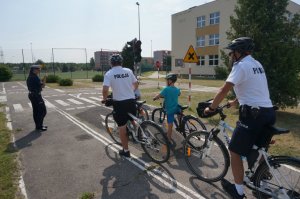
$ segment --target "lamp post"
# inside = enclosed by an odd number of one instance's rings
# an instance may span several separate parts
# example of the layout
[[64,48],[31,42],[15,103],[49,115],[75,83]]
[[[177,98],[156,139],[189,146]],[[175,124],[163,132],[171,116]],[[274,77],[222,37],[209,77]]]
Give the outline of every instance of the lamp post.
[[34,60],[32,46],[32,42],[30,42],[31,49],[32,63],[33,64],[34,64]]
[[139,2],[136,2],[136,4],[138,7],[138,21],[139,35],[139,41],[140,39],[140,13],[139,6],[140,6]]

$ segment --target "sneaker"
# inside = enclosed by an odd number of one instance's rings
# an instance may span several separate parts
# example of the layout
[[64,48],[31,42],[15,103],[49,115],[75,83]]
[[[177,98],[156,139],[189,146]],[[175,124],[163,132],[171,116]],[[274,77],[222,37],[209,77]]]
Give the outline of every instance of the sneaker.
[[119,155],[122,156],[130,158],[130,151],[125,152],[124,150],[119,150]]
[[232,198],[233,199],[241,199],[246,198],[245,194],[241,195],[239,195],[235,187],[236,186],[225,179],[222,179],[221,182],[221,184],[223,188]]

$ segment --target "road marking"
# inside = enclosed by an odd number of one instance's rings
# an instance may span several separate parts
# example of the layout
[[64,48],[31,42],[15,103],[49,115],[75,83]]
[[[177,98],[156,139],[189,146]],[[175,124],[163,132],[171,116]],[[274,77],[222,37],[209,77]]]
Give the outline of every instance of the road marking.
[[45,100],[45,104],[47,107],[48,108],[55,108],[55,105],[51,104],[49,101]]
[[7,101],[7,97],[5,96],[0,96],[0,104],[2,102],[6,102]]
[[89,108],[97,106],[95,105],[90,105],[86,107],[88,107]]
[[82,109],[87,107],[78,107],[75,109]]
[[66,108],[68,109],[64,109],[67,110],[75,110],[75,108]]
[[21,104],[13,104],[13,105],[15,112],[20,112],[24,111],[24,110]]
[[74,99],[66,99],[69,101],[73,103],[78,105],[82,105],[83,103],[78,101]]
[[59,92],[65,93],[64,92],[66,91],[59,89],[53,89],[55,90]]
[[30,101],[28,104],[32,109],[32,105]]
[[69,106],[69,104],[64,102],[65,101],[59,100],[55,100],[57,103],[63,106]]
[[[125,158],[143,171],[147,172],[149,175],[155,178],[163,184],[182,196],[182,197],[187,198],[193,198],[187,194],[188,193],[198,198],[200,199],[204,199],[204,197],[203,197],[194,191],[185,186],[171,177],[164,174],[156,168],[152,170],[148,170],[152,165],[149,164],[139,159],[133,154],[130,155],[134,158]],[[115,146],[111,145],[111,141],[107,138],[98,133],[66,112],[63,111],[56,107],[57,111],[83,130],[101,142],[112,150],[117,153],[120,148],[121,150],[121,146]],[[172,182],[170,183],[166,181],[166,180],[156,174],[159,173],[165,178],[170,181]],[[186,191],[186,193],[182,192],[184,191],[179,190],[179,187]],[[138,161],[143,164],[142,165],[137,162]],[[175,184],[176,186],[173,185]]]
[[96,102],[88,99],[86,98],[81,98],[81,97],[78,99],[85,101],[89,103],[96,104]]
[[102,99],[103,98],[93,97],[88,97],[97,101],[101,101]]
[[[19,187],[25,199],[28,199],[26,190],[25,185],[25,184],[22,174],[20,176],[19,183]],[[12,131],[13,130],[12,125],[12,123],[9,111],[9,107],[5,107],[6,111],[7,127],[8,129]],[[15,149],[17,149],[17,147],[15,141],[15,137],[13,133],[12,134],[12,138],[13,144]]]

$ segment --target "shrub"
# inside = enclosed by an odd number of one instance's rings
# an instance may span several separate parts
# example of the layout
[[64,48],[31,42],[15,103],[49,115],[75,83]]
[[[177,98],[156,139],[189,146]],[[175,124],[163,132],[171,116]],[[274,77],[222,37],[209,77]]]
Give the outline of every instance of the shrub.
[[62,86],[72,86],[73,84],[73,80],[68,78],[64,79],[60,79],[59,81],[59,85]]
[[94,82],[103,82],[103,78],[104,79],[102,75],[98,74],[96,75],[92,78],[93,83]]
[[58,83],[60,78],[58,77],[60,76],[52,75],[48,75],[46,79],[46,83]]
[[13,75],[11,71],[8,67],[2,66],[0,66],[0,82],[2,82],[9,81],[12,77]]
[[215,66],[216,79],[223,80],[225,80],[227,77],[229,73],[227,68],[225,67],[221,67],[217,66],[216,68]]

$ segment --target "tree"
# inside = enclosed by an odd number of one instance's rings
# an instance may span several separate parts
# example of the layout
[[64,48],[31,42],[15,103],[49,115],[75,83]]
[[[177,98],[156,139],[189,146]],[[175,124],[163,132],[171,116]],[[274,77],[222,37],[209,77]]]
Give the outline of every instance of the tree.
[[93,57],[91,57],[90,60],[90,67],[93,69],[95,69],[95,61]]
[[40,65],[41,65],[42,69],[47,70],[45,63],[45,62],[40,59],[38,59],[35,63],[35,64]]
[[68,72],[69,70],[69,69],[66,63],[63,63],[62,65],[61,72]]
[[133,46],[131,46],[127,44],[126,43],[122,50],[121,54],[123,58],[123,67],[124,67],[131,69],[134,73],[134,61]]
[[273,103],[283,108],[287,106],[296,106],[300,96],[300,80],[299,76],[300,68],[300,41],[300,19],[298,14],[294,15],[292,19],[289,18],[290,14],[286,9],[289,0],[238,0],[237,5],[235,9],[236,17],[230,16],[231,29],[227,34],[229,40],[232,40],[238,37],[245,36],[253,38],[255,43],[255,50],[253,54],[254,57],[261,62],[264,67],[268,81],[271,98]]

